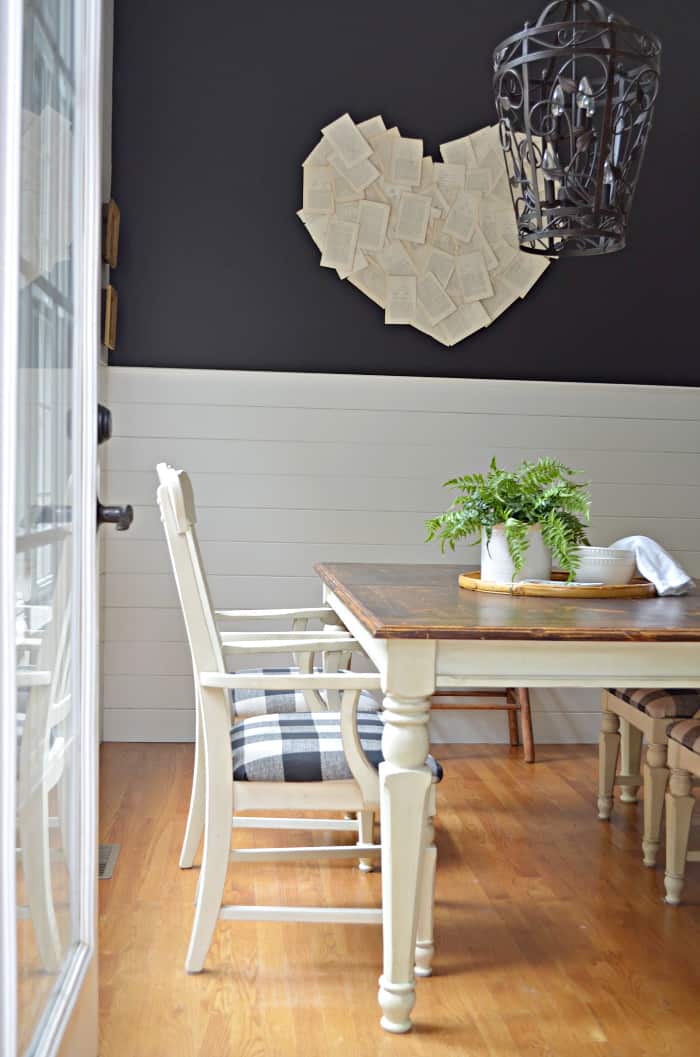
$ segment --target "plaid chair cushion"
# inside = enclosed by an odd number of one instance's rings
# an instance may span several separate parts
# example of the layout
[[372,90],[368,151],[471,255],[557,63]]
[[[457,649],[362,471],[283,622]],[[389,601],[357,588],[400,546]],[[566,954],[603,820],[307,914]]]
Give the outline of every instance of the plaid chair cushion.
[[700,708],[692,718],[684,720],[671,726],[668,731],[668,736],[678,742],[685,747],[700,755]]
[[[352,775],[343,751],[339,712],[308,712],[304,714],[269,715],[242,719],[231,728],[233,778],[237,781],[268,781],[307,782],[351,779]],[[377,768],[382,761],[381,742],[383,723],[377,713],[358,713],[358,728],[363,749],[371,765]],[[427,759],[434,781],[442,780],[442,767],[431,757]]]
[[700,707],[700,690],[696,689],[609,689],[609,693],[630,704],[655,719],[676,718],[688,718],[693,717]]
[[[242,718],[270,714],[308,713],[309,709],[302,690],[280,690],[236,689],[232,691],[233,716]],[[279,667],[241,670],[236,674],[249,674],[260,675],[299,674],[299,667]],[[360,696],[358,710],[367,713],[380,711],[380,702],[370,693],[364,690]],[[315,674],[322,674],[322,669],[314,668]],[[321,696],[325,699],[325,691],[320,691]],[[341,670],[340,674],[347,671]]]

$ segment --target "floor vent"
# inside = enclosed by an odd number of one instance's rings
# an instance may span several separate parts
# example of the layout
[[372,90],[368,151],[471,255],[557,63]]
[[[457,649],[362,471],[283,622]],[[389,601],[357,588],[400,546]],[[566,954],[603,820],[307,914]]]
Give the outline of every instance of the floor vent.
[[118,857],[120,849],[120,845],[116,844],[105,844],[99,846],[98,879],[103,880],[112,878],[113,873]]

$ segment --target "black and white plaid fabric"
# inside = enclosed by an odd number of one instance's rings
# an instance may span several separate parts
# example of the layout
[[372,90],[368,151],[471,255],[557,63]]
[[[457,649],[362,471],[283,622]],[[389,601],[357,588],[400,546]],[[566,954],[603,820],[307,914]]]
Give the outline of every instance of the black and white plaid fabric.
[[[341,733],[340,712],[308,712],[304,713],[252,717],[236,722],[231,731],[233,778],[237,781],[264,781],[307,782],[351,779],[352,775],[344,754]],[[381,740],[383,725],[381,717],[375,713],[358,712],[357,721],[361,744],[369,763],[377,769],[382,761]],[[442,779],[442,767],[432,756],[427,761],[435,782]]]
[[[302,690],[282,690],[232,689],[233,715],[241,718],[271,714],[308,713],[309,709]],[[299,675],[298,667],[278,667],[241,670],[236,674],[271,675]],[[369,692],[363,691],[360,696],[358,711],[370,713],[379,711],[381,702]],[[315,667],[315,674],[322,674],[323,670]],[[326,699],[324,691],[320,691],[321,698]],[[337,674],[348,674],[346,670],[341,670]]]

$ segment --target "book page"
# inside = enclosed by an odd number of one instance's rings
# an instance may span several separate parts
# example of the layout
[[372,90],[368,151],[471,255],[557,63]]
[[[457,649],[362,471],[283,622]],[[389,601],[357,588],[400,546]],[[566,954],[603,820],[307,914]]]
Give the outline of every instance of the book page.
[[450,254],[436,248],[431,248],[427,262],[426,270],[433,273],[444,289],[447,285],[455,269],[455,258]]
[[464,165],[441,163],[434,163],[434,169],[435,183],[448,205],[452,205],[460,192],[464,190],[466,169]]
[[332,169],[327,166],[304,166],[303,171],[303,209],[306,214],[329,214],[333,212]]
[[421,243],[425,242],[432,201],[432,197],[406,192],[402,192],[400,201],[396,229],[396,238],[412,242]]
[[402,243],[398,241],[393,241],[388,243],[380,253],[374,255],[375,260],[387,275],[415,275],[416,270],[410,257]]
[[362,160],[352,167],[347,167],[338,155],[332,154],[329,159],[329,163],[338,175],[357,192],[361,192],[378,178],[380,174],[378,169],[367,159]]
[[477,167],[476,157],[469,136],[466,136],[440,145],[440,153],[444,162],[472,167]]
[[324,250],[320,262],[321,266],[352,272],[359,229],[359,224],[330,217],[329,218]]
[[456,344],[480,329],[489,325],[491,321],[489,316],[479,301],[473,303],[460,306],[448,317],[441,322],[440,327],[447,338],[450,345]]
[[346,167],[350,168],[369,156],[372,152],[371,146],[364,138],[349,114],[346,113],[321,130],[322,134],[330,143],[335,153]]
[[449,212],[443,228],[443,234],[451,235],[463,242],[469,242],[474,234],[478,217],[478,206],[474,198],[462,193],[457,198]]
[[328,164],[328,158],[332,152],[332,148],[328,141],[322,138],[313,150],[309,154],[302,164],[304,166],[310,165],[313,166],[323,166]]
[[366,268],[368,266],[369,262],[360,249],[356,249],[352,265],[350,270],[340,268],[336,269],[338,275],[341,280],[344,280],[352,274],[359,272]]
[[389,169],[389,180],[395,183],[410,187],[418,187],[421,182],[422,159],[423,153],[423,143],[422,139],[398,137],[393,139]]
[[465,190],[473,192],[477,192],[486,194],[490,192],[492,183],[492,174],[489,168],[476,168],[466,170],[465,181]]
[[386,276],[383,270],[374,263],[369,262],[366,268],[349,275],[347,281],[358,289],[381,308],[385,309],[386,299]]
[[396,276],[388,275],[386,281],[386,299],[385,324],[411,324],[416,316],[417,289],[415,276]]
[[484,257],[479,251],[461,255],[456,258],[456,272],[462,287],[465,303],[470,303],[493,296],[493,289]]
[[516,289],[520,297],[524,298],[532,287],[546,270],[550,262],[546,257],[537,256],[530,253],[516,252],[503,270],[502,275],[512,287]]
[[506,279],[497,274],[492,277],[494,293],[491,297],[482,300],[482,306],[487,313],[491,322],[508,309],[518,297],[518,292]]
[[379,252],[383,249],[385,242],[390,213],[390,206],[381,203],[363,200],[359,205],[358,216],[359,226],[358,247],[371,251]]
[[357,124],[357,128],[363,137],[371,144],[373,139],[375,139],[386,132],[386,127],[381,114],[377,116],[367,119]]
[[355,190],[348,182],[348,181],[337,172],[333,171],[333,196],[337,207],[337,203],[342,203],[360,200],[363,196],[363,192]]
[[455,311],[456,307],[432,272],[428,272],[417,280],[417,294],[418,300],[432,326],[437,324]]
[[420,303],[421,302],[417,302],[415,319],[412,324],[415,328],[433,339],[446,346],[451,345],[447,339],[445,334],[442,330],[442,324],[435,326],[431,325],[425,312]]
[[372,145],[373,149],[372,160],[375,165],[379,168],[384,175],[388,178],[391,156],[393,142],[396,138],[400,138],[400,133],[398,127],[393,127],[374,139]]

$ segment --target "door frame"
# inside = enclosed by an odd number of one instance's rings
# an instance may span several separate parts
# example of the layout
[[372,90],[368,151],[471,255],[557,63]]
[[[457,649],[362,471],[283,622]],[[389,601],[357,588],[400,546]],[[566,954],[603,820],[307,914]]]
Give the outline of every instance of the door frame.
[[[79,873],[75,892],[78,898],[78,943],[63,972],[59,989],[44,1019],[36,1057],[97,1057],[97,847],[99,719],[97,656],[98,614],[96,523],[97,434],[96,425],[100,319],[102,0],[78,0],[79,52],[83,58],[76,99],[75,245],[77,262],[76,287],[80,290],[74,318],[74,463],[81,489],[73,501],[80,516],[75,521],[74,599],[77,613],[73,634],[75,663],[81,692],[80,725],[78,735],[81,765],[78,793]],[[15,586],[15,526],[20,170],[23,34],[23,0],[0,0],[0,183],[0,349],[15,351],[0,357],[0,657],[0,983],[0,1053],[14,1055],[17,1047],[17,964],[15,862],[16,761]]]

